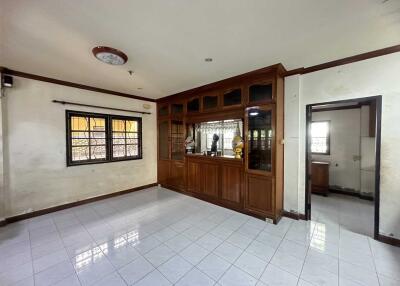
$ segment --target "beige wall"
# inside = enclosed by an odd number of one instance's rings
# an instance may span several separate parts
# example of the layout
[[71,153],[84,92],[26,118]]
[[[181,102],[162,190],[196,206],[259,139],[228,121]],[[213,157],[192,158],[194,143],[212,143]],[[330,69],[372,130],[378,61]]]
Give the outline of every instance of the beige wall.
[[[4,191],[5,213],[7,217],[79,200],[119,191],[156,182],[157,178],[156,124],[155,103],[147,102],[68,87],[22,78],[14,77],[14,85],[13,89],[7,89],[6,96],[2,98],[4,126],[4,161],[5,187]],[[115,114],[141,116],[143,120],[143,159],[139,160],[69,167],[66,166],[66,138],[65,109]],[[143,103],[149,103],[151,115],[141,115],[102,109],[60,105],[50,102],[55,99],[127,109],[144,110]]]
[[399,185],[400,177],[400,150],[397,145],[400,140],[400,130],[399,126],[400,118],[399,108],[400,104],[400,82],[398,78],[400,73],[400,52],[384,56],[299,76],[293,76],[285,79],[285,91],[286,99],[294,103],[294,107],[286,104],[285,117],[286,124],[285,129],[285,166],[293,161],[293,158],[299,158],[299,165],[290,167],[285,169],[285,210],[292,209],[304,214],[305,166],[305,139],[306,105],[309,104],[372,96],[382,95],[382,124],[381,141],[380,224],[380,233],[400,238],[400,189]]

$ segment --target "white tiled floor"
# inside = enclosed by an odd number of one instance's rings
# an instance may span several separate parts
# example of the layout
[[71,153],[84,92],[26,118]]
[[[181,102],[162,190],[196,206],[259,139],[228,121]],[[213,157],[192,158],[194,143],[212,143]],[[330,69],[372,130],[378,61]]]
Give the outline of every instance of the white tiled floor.
[[354,233],[332,221],[326,223],[299,221],[283,218],[278,225],[272,225],[251,217],[164,189],[154,188],[126,195],[12,224],[0,229],[0,286],[15,285],[67,285],[134,286],[193,285],[218,285],[222,286],[309,285],[400,285],[400,249],[377,242],[363,235]]
[[342,228],[347,229],[347,230],[372,237],[374,233],[374,201],[363,200],[356,197],[340,194],[330,193],[327,197],[316,195],[312,195],[311,201],[312,209],[311,213],[312,219],[318,222],[340,224]]

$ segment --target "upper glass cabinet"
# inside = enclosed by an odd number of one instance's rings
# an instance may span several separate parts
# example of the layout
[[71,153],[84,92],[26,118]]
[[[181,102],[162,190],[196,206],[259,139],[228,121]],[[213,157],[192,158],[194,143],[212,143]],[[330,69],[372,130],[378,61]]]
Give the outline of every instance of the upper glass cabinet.
[[169,124],[167,120],[166,120],[164,121],[159,122],[158,129],[158,137],[159,155],[159,159],[169,160]]
[[182,121],[172,120],[171,123],[171,159],[174,160],[183,160],[184,154],[184,125]]
[[249,86],[249,103],[265,102],[270,101],[272,100],[273,96],[272,97],[273,91],[272,84],[270,83],[261,83],[257,84],[254,84]]
[[171,105],[171,111],[172,115],[184,114],[183,113],[183,109],[184,105],[181,103],[176,103]]
[[199,98],[194,98],[190,100],[187,103],[187,111],[188,113],[193,112],[198,112],[200,109],[200,103]]
[[169,105],[167,104],[163,105],[161,105],[158,110],[158,115],[161,116],[168,116],[169,114]]
[[249,109],[246,111],[247,127],[247,167],[249,170],[253,170],[261,172],[272,172],[272,153],[273,123],[272,121],[273,117],[272,109],[262,109],[258,108],[256,109]]
[[241,90],[240,88],[236,88],[238,89],[231,90],[223,94],[223,105],[224,107],[231,106],[241,105],[242,101],[242,95]]
[[218,95],[207,95],[202,97],[203,110],[205,111],[214,109],[218,108]]

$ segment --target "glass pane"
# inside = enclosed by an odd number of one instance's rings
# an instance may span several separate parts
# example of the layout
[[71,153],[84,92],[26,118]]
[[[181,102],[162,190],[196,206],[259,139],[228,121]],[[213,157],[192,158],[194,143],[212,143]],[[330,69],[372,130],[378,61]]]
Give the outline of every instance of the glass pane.
[[126,144],[138,144],[138,139],[133,139],[127,138],[126,140]]
[[320,122],[312,122],[311,125],[311,151],[314,153],[328,153],[329,148],[328,146],[329,126],[329,122],[327,121],[322,121]]
[[126,133],[126,137],[129,138],[139,138],[138,133]]
[[113,119],[112,122],[112,131],[115,132],[124,132],[125,130],[125,120],[121,120]]
[[113,148],[113,157],[116,158],[125,157],[125,145],[114,145]]
[[90,118],[90,130],[93,131],[105,131],[105,119],[103,118]]
[[249,87],[249,101],[252,102],[265,101],[272,100],[272,84],[256,84]]
[[226,106],[237,105],[241,104],[241,89],[235,89],[223,95],[223,105]]
[[168,142],[169,133],[168,130],[168,122],[166,121],[159,123],[159,138],[158,136],[159,144],[159,155],[160,159],[169,159]]
[[105,145],[101,145],[103,146],[91,146],[90,150],[91,152],[90,157],[91,155],[91,159],[105,159],[106,157],[106,149]]
[[90,145],[104,145],[106,144],[106,140],[103,138],[91,138],[90,141]]
[[205,122],[199,123],[194,125],[195,131],[195,136],[196,140],[195,153],[206,153],[210,154],[212,151],[213,142],[216,147],[217,155],[226,155],[231,156],[235,154],[233,148],[233,139],[237,136],[242,137],[243,127],[243,123],[241,119],[233,119],[231,120],[219,121]]
[[125,138],[119,139],[117,138],[116,140],[114,137],[112,144],[113,142],[113,145],[125,144]]
[[89,118],[87,117],[76,116],[72,116],[71,119],[71,130],[88,131],[88,124]]
[[247,140],[248,148],[248,168],[250,169],[270,172],[272,169],[272,112],[257,109],[253,109],[248,111],[248,136]]
[[113,137],[113,144],[125,144],[125,133],[118,132],[114,132],[112,133]]
[[183,113],[183,104],[172,104],[171,108],[172,110],[172,114],[179,114]]
[[136,121],[131,121],[127,120],[126,123],[126,131],[129,132],[138,132],[138,122]]
[[139,155],[138,146],[139,145],[128,145],[126,146],[127,150],[126,148],[127,154],[127,156],[137,156]]
[[207,96],[203,97],[203,107],[205,110],[215,108],[218,106],[218,97],[216,96]]
[[200,99],[196,98],[194,99],[193,99],[187,103],[187,111],[190,112],[198,112],[199,110],[199,100]]
[[87,145],[89,144],[89,133],[87,132],[72,132],[71,135],[72,142],[72,146]]
[[171,158],[174,160],[182,160],[184,156],[184,126],[182,121],[172,121],[171,124]]
[[160,108],[158,112],[160,116],[164,116],[168,115],[168,105],[165,105],[161,107]]
[[76,161],[89,160],[89,147],[72,147],[72,161]]

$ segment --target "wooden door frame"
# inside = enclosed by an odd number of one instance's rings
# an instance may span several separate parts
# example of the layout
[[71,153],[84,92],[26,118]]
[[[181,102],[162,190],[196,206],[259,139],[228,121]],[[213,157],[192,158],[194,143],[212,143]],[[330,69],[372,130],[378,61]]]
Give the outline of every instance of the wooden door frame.
[[375,96],[360,98],[355,98],[344,100],[315,103],[306,105],[306,126],[305,163],[305,170],[306,168],[305,177],[305,216],[306,220],[311,220],[311,199],[309,195],[311,194],[309,183],[311,176],[310,172],[311,142],[310,138],[311,134],[311,123],[312,107],[325,104],[330,104],[347,103],[356,101],[361,103],[364,102],[371,102],[375,101],[376,105],[376,119],[375,154],[375,186],[374,209],[374,239],[378,239],[379,235],[379,228],[380,198],[380,175],[381,153],[381,128],[382,106],[382,95]]

